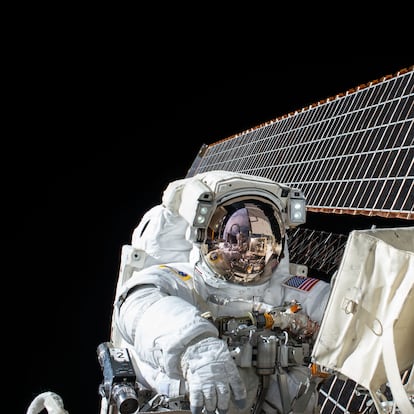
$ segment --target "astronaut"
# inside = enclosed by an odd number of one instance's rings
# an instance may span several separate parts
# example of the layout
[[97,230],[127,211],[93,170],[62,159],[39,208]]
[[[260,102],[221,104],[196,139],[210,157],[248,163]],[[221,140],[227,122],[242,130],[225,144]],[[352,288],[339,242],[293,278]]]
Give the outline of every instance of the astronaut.
[[151,396],[145,404],[141,404],[139,411],[161,411],[185,408],[193,413],[315,413],[317,401],[317,380],[313,381],[310,369],[310,351],[324,312],[331,286],[322,280],[291,273],[286,229],[305,223],[305,200],[301,191],[259,176],[223,171],[210,171],[172,182],[165,188],[161,204],[153,207],[144,215],[133,233],[131,245],[123,246],[111,328],[112,346],[128,348],[132,357],[140,391]]

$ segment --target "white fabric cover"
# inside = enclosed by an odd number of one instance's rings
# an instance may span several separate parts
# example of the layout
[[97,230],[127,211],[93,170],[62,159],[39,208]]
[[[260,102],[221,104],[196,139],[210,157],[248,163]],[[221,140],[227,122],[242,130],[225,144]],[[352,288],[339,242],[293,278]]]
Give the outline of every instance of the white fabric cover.
[[414,412],[413,407],[401,392],[400,372],[411,367],[414,361],[414,291],[414,227],[403,228],[360,230],[351,232],[331,294],[313,352],[315,362],[345,375],[369,390],[378,408],[381,407],[375,392],[382,384],[389,382],[395,400],[404,414]]

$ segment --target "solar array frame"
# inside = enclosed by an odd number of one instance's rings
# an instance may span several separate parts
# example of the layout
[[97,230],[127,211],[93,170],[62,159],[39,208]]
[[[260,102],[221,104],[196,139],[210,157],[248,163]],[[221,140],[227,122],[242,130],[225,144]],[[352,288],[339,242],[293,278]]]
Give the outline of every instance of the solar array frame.
[[307,210],[316,212],[357,214],[408,219],[413,219],[414,190],[414,66],[356,88],[306,107],[212,144],[202,146],[186,176],[217,169],[240,172],[266,177],[285,184],[302,189],[307,199]]

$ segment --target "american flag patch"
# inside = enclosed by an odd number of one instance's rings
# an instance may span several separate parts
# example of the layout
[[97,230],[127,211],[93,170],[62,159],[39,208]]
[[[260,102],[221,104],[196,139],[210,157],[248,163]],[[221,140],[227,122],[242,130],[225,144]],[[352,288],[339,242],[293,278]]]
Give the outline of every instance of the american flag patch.
[[304,291],[310,291],[319,281],[319,279],[309,277],[301,276],[291,276],[291,277],[285,280],[282,284],[282,285]]

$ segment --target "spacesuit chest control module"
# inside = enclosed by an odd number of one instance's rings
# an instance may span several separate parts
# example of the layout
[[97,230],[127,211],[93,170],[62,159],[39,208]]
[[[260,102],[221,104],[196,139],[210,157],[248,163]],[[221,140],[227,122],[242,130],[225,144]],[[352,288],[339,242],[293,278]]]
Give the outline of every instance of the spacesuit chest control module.
[[131,244],[123,246],[114,304],[110,341],[100,344],[97,351],[104,378],[100,388],[102,399],[102,414],[187,410],[193,413],[313,413],[316,406],[316,381],[312,375],[310,367],[312,346],[322,318],[329,293],[329,283],[303,275],[291,274],[286,229],[304,224],[306,217],[306,201],[301,191],[258,176],[222,171],[211,171],[170,183],[164,192],[161,204],[152,208],[144,215],[133,233]]

